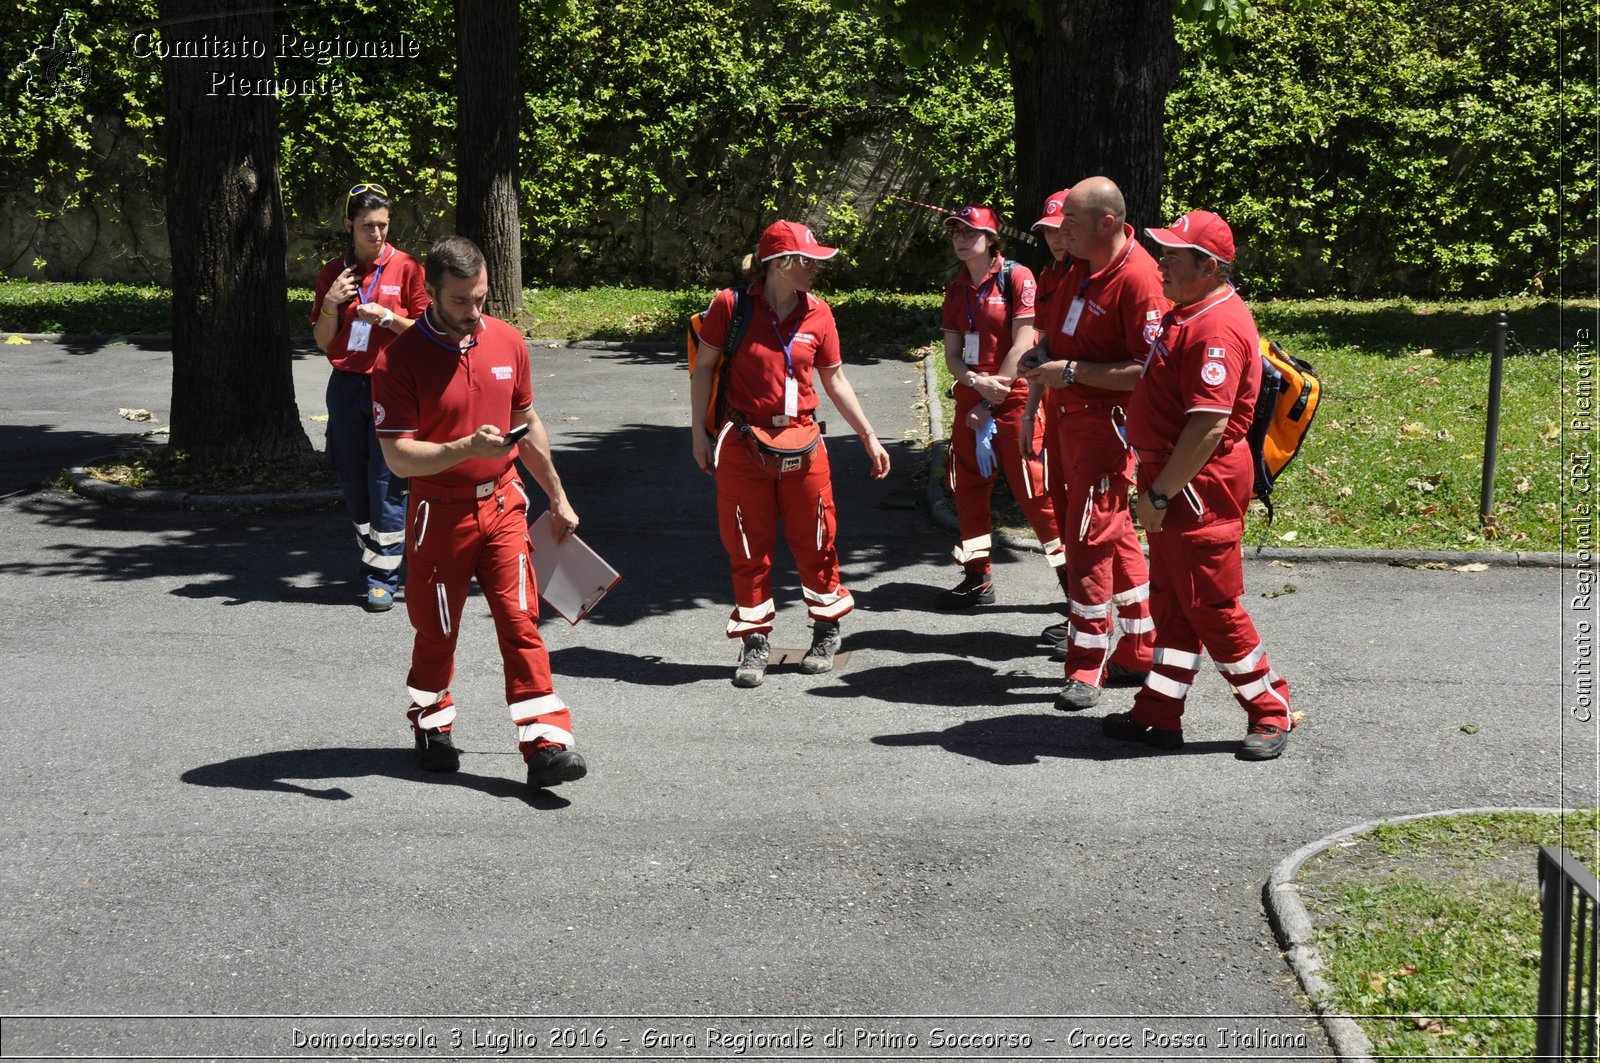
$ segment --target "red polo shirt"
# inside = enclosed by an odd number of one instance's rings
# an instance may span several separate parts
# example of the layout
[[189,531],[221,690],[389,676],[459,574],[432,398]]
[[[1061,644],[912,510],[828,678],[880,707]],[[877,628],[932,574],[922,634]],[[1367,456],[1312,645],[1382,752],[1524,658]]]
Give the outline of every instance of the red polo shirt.
[[[1126,242],[1121,253],[1102,270],[1090,275],[1087,261],[1074,258],[1053,299],[1048,341],[1052,359],[1107,363],[1144,360],[1170,302],[1162,293],[1161,277],[1155,259],[1138,243],[1131,225],[1124,225]],[[1125,392],[1076,384],[1070,391],[1075,397],[1090,401],[1127,397]],[[1072,334],[1065,331],[1074,300],[1083,299]]]
[[1130,443],[1143,451],[1170,451],[1191,414],[1203,412],[1225,413],[1230,416],[1217,454],[1223,455],[1248,434],[1260,385],[1261,364],[1257,328],[1247,307],[1231,286],[1221,294],[1173,310],[1164,321],[1164,327],[1153,346],[1127,408],[1127,431]]
[[[531,375],[528,350],[522,336],[507,323],[485,316],[466,349],[439,335],[426,315],[386,347],[373,372],[374,419],[378,435],[392,439],[409,438],[443,444],[474,433],[483,424],[496,425],[502,432],[523,421],[532,404]],[[503,457],[469,459],[430,478],[412,478],[414,493],[421,482],[454,489],[496,479],[512,465],[517,449],[509,448]]]
[[1013,321],[1030,321],[1034,319],[1037,288],[1033,272],[1019,263],[1013,264],[1009,280],[1010,301],[1000,290],[999,277],[1003,260],[998,255],[982,281],[974,283],[969,270],[963,264],[958,275],[947,287],[942,316],[942,330],[960,335],[976,331],[979,337],[979,361],[968,368],[985,375],[997,372],[1012,345]]
[[326,263],[318,274],[310,317],[313,327],[318,322],[326,293],[345,268],[354,267],[357,273],[358,293],[339,307],[338,329],[325,352],[334,369],[355,373],[371,374],[379,353],[398,337],[391,330],[373,324],[366,351],[351,351],[348,346],[351,324],[357,320],[356,307],[364,302],[376,302],[404,317],[416,319],[430,302],[425,290],[423,267],[416,259],[386,243],[375,262],[360,264],[345,256]]
[[[785,378],[789,371],[784,352],[785,342],[789,348],[788,360],[797,384],[798,414],[803,417],[813,414],[818,402],[813,383],[813,368],[832,368],[842,364],[836,324],[828,304],[811,293],[801,293],[794,309],[781,322],[765,299],[760,281],[752,282],[749,291],[753,299],[749,321],[738,352],[724,352],[733,356],[726,384],[727,406],[756,422],[769,424],[772,417],[784,414]],[[732,289],[725,289],[714,298],[701,327],[701,344],[723,349],[728,341],[734,302]]]
[[1060,298],[1062,285],[1073,260],[1069,257],[1059,262],[1053,260],[1037,274],[1036,314],[1034,324],[1042,336],[1047,337],[1053,328],[1059,328],[1061,317],[1066,305]]

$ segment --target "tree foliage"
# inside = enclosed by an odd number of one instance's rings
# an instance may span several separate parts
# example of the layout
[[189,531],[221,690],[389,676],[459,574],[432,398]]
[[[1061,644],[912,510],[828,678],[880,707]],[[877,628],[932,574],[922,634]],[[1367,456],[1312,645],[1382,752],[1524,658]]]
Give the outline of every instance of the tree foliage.
[[[688,283],[724,269],[774,212],[806,217],[844,245],[862,279],[920,284],[944,263],[932,214],[882,199],[889,190],[944,206],[978,198],[1023,214],[1037,204],[1018,204],[1010,61],[1003,27],[1042,29],[1045,0],[689,0],[544,0],[525,4],[519,204],[530,281]],[[1246,276],[1256,292],[1504,292],[1553,282],[1558,217],[1566,216],[1565,263],[1593,263],[1595,158],[1583,130],[1594,130],[1594,0],[1488,0],[1468,7],[1432,0],[1172,0],[1185,63],[1167,103],[1165,215],[1193,205],[1217,209],[1238,226]],[[292,5],[278,15],[282,30],[312,40],[407,37],[418,52],[408,61],[280,59],[279,77],[337,76],[341,92],[282,99],[282,173],[290,233],[335,236],[344,189],[357,177],[384,181],[429,237],[448,229],[455,188],[455,33],[450,4],[434,0],[401,5],[363,0],[348,5]],[[157,23],[152,0],[78,0],[70,7],[16,0],[16,29],[0,39],[6,105],[0,108],[0,195],[25,190],[43,215],[118,208],[115,196],[143,183],[160,199],[160,63],[134,55],[133,35]],[[115,137],[140,138],[143,171],[105,174]],[[1558,71],[1557,31],[1567,34],[1565,66]],[[84,190],[114,193],[108,202],[85,203]]]
[[[1569,233],[1561,252],[1569,265],[1593,254],[1595,91],[1593,49],[1594,4],[1559,5],[1556,0],[1497,0],[1464,6],[1439,0],[1330,0],[1310,5],[1263,4],[1259,17],[1243,27],[1235,56],[1226,61],[1195,61],[1168,100],[1169,171],[1167,213],[1207,206],[1228,216],[1239,232],[1244,273],[1258,290],[1309,293],[1437,292],[1486,293],[1537,290],[1554,280],[1558,213],[1589,222]],[[1566,32],[1566,83],[1558,67],[1557,31]],[[1564,156],[1569,168],[1561,181],[1557,167]]]

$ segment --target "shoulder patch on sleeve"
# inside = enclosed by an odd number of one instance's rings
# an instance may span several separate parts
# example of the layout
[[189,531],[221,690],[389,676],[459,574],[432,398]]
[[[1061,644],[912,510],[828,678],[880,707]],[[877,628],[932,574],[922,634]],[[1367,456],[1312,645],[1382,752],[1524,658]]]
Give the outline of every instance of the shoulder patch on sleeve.
[[1227,371],[1225,365],[1220,362],[1208,360],[1204,365],[1200,374],[1203,381],[1208,385],[1214,387],[1223,383],[1227,377]]

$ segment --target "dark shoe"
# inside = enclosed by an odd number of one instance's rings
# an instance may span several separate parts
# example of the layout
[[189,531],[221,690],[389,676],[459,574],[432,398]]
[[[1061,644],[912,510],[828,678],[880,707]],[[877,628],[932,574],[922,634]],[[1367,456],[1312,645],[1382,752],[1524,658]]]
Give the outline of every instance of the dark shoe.
[[1288,731],[1274,725],[1254,724],[1250,728],[1248,733],[1236,755],[1238,759],[1254,761],[1275,759],[1281,755],[1286,746],[1289,735]]
[[992,575],[988,573],[976,573],[968,572],[955,588],[940,593],[936,600],[937,607],[942,610],[961,610],[994,603],[996,599]]
[[528,773],[527,780],[529,788],[536,789],[552,786],[581,779],[587,774],[587,766],[582,756],[560,744],[538,739],[533,751],[527,758]]
[[1063,647],[1068,641],[1070,628],[1067,622],[1045,628],[1041,633],[1041,641],[1045,642],[1057,647]]
[[386,612],[393,608],[394,602],[394,594],[385,588],[375,587],[369,587],[367,591],[364,606],[368,612]]
[[1183,746],[1183,730],[1158,729],[1140,723],[1131,713],[1112,713],[1102,720],[1103,733],[1107,736],[1118,740],[1143,743],[1164,750],[1176,750]]
[[456,772],[459,768],[459,752],[449,732],[414,729],[416,759],[419,766],[425,770],[432,772]]
[[1108,662],[1104,682],[1105,688],[1134,688],[1142,686],[1148,674],[1146,671],[1137,671],[1113,662]]
[[744,688],[753,688],[762,684],[769,659],[770,650],[768,638],[765,634],[750,634],[744,636],[741,656],[732,681],[734,686]]
[[816,622],[813,628],[812,642],[800,665],[801,671],[806,674],[818,674],[831,671],[833,667],[834,657],[839,647],[841,639],[840,627],[838,623],[824,622]]
[[1078,680],[1068,680],[1055,697],[1054,706],[1059,711],[1077,711],[1093,707],[1099,702],[1101,692],[1099,688]]

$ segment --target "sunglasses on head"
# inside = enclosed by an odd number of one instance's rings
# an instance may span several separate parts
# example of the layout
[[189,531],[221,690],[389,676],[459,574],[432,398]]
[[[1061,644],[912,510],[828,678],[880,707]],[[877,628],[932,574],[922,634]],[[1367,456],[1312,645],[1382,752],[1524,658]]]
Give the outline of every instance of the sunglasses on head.
[[347,195],[347,204],[351,199],[368,192],[374,192],[381,196],[388,198],[388,194],[385,188],[381,185],[370,183],[363,183],[356,185],[350,189]]

